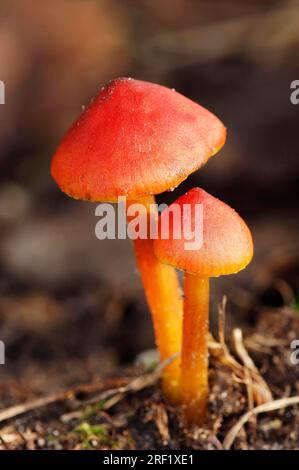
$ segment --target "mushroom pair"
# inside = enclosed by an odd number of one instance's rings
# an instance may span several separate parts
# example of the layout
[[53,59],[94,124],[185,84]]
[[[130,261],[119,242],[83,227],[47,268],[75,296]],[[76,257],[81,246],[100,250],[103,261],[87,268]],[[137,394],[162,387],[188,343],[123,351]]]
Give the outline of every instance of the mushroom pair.
[[[77,199],[101,202],[105,201],[116,202],[121,195],[127,197],[127,210],[131,203],[140,202],[148,208],[148,217],[158,215],[149,213],[150,205],[155,202],[154,195],[173,189],[203,164],[223,146],[226,134],[223,124],[210,112],[175,91],[159,85],[127,78],[120,78],[112,81],[104,87],[69,130],[64,137],[52,160],[51,171],[53,177],[62,191]],[[154,256],[153,241],[149,239],[136,239],[133,245],[147,300],[152,316],[156,341],[162,362],[180,351],[182,338],[182,303],[177,275],[173,268],[162,263]],[[166,395],[173,402],[177,401],[179,392],[180,370],[179,359],[175,359],[164,371],[161,384]]]
[[[153,216],[158,221],[158,214],[150,211],[155,195],[174,188],[202,165],[223,146],[227,132],[219,119],[202,107],[173,90],[151,83],[124,78],[112,81],[106,86],[67,132],[53,158],[51,169],[52,175],[63,192],[77,199],[101,202],[105,201],[116,202],[121,195],[127,198],[127,210],[132,203],[139,202],[146,207],[148,219]],[[203,204],[203,247],[195,252],[184,250],[184,239],[178,240],[171,236],[169,240],[136,239],[134,243],[136,257],[153,322],[157,346],[162,362],[182,350],[182,366],[177,358],[163,371],[162,384],[165,395],[173,402],[182,401],[190,420],[197,421],[202,417],[207,397],[207,353],[209,277],[235,272],[244,267],[250,259],[252,251],[250,234],[245,224],[232,209],[201,190],[194,189],[178,200],[178,204]],[[182,338],[182,319],[183,307],[175,267],[185,271],[185,290],[183,332]]]

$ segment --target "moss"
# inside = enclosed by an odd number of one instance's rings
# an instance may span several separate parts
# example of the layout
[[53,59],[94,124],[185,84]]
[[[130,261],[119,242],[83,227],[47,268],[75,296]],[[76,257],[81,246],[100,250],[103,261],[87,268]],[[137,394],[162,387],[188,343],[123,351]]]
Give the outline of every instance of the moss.
[[77,434],[82,441],[82,445],[84,449],[92,449],[95,447],[92,442],[93,439],[99,444],[108,446],[110,448],[115,445],[110,436],[107,427],[103,425],[93,424],[88,423],[87,421],[84,421],[74,428],[73,432]]

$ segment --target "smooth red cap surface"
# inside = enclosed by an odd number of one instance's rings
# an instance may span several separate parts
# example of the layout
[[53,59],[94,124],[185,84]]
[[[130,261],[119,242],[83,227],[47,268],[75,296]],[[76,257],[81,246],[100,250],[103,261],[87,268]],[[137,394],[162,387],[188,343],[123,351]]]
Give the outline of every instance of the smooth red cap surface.
[[64,137],[53,158],[51,168],[52,176],[63,191],[74,198],[95,201],[115,201],[119,195],[135,198],[158,193],[174,188],[190,174],[200,167],[223,146],[226,136],[226,130],[220,120],[204,108],[173,90],[159,85],[127,78],[120,78],[110,82],[99,94],[68,131]]
[[[176,225],[172,216],[169,217],[169,239],[161,239],[161,216],[159,230],[159,239],[154,241],[155,254],[160,261],[201,277],[216,277],[222,275],[235,273],[243,269],[251,261],[253,254],[253,245],[251,233],[246,224],[236,211],[221,201],[199,188],[194,188],[188,192],[163,211],[163,217],[168,217],[169,212],[173,210],[174,204],[178,204],[181,210],[181,217]],[[183,206],[189,204],[191,208],[191,231],[195,229],[195,204],[202,204],[203,212],[203,223],[198,228],[203,230],[203,243],[200,249],[193,250],[185,250],[185,241],[191,241],[184,238],[174,240],[174,234],[183,233],[184,216]]]

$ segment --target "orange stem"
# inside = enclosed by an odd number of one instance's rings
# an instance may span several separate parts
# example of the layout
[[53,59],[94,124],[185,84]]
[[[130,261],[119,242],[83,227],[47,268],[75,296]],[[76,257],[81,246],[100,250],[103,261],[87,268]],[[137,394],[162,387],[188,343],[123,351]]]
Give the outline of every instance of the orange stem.
[[197,276],[186,273],[184,289],[185,297],[184,306],[183,329],[181,392],[181,402],[185,410],[188,421],[194,423],[200,424],[204,418],[207,404],[208,392],[208,325],[209,303],[209,280],[200,278]]
[[[155,257],[153,249],[153,240],[148,237],[147,239],[138,239],[134,240],[134,246],[135,254],[149,308],[151,312],[157,346],[159,351],[161,361],[165,360],[181,350],[182,327],[182,301],[180,293],[180,287],[175,269],[169,266],[163,264]],[[163,390],[166,396],[170,401],[174,402],[178,401],[179,391],[180,369],[180,359],[178,358],[165,368],[162,375],[162,384]],[[153,196],[136,201],[131,201],[127,202],[127,207],[133,203],[139,203],[144,205],[147,209],[147,223],[152,216],[157,221],[158,213],[149,206],[155,204],[155,200]]]

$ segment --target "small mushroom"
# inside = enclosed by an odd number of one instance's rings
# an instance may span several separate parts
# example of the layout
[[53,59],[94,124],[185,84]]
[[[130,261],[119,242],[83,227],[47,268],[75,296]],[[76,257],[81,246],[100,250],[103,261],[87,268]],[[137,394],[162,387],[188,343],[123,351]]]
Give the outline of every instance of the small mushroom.
[[[246,267],[253,255],[253,244],[251,234],[246,224],[234,210],[224,203],[210,195],[202,189],[194,188],[181,197],[162,213],[162,217],[169,217],[169,239],[163,239],[161,233],[161,225],[159,229],[159,237],[154,244],[155,254],[160,261],[184,271],[184,303],[181,381],[180,387],[181,402],[185,409],[188,422],[200,423],[205,415],[208,393],[208,323],[209,301],[209,278],[229,274],[236,273]],[[186,239],[183,225],[187,222],[183,210],[184,204],[190,207],[191,220],[187,221],[191,223],[192,230],[197,229],[203,230],[202,244],[200,248],[193,250],[186,250]],[[196,228],[196,212],[194,207],[198,204],[202,205],[203,214],[201,226]],[[173,211],[173,205],[178,205],[181,209],[182,217],[174,219],[168,215]],[[179,239],[178,234],[182,235]]]
[[[150,206],[155,202],[154,195],[174,188],[190,174],[200,167],[221,148],[225,141],[226,131],[222,123],[212,113],[176,92],[163,86],[127,78],[117,78],[103,88],[65,135],[52,160],[51,172],[53,177],[62,191],[74,198],[91,201],[103,201],[116,202],[119,196],[127,197],[127,207],[136,202],[145,204],[149,218]],[[148,238],[134,240],[135,252],[147,299],[152,315],[157,344],[162,362],[180,350],[181,342],[182,304],[177,276],[174,269],[159,262],[153,254],[153,241]],[[168,398],[175,401],[180,371],[179,360],[175,360],[164,370],[163,387]]]

